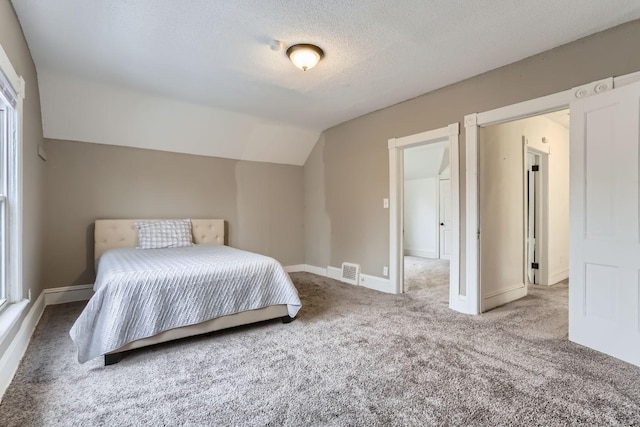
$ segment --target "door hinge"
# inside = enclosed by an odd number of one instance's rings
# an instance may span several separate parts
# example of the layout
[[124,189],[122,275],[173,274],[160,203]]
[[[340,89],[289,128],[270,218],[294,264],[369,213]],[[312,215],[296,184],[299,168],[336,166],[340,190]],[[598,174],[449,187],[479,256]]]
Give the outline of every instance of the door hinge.
[[477,233],[477,238],[479,241],[480,237],[480,230],[478,230]]
[[531,268],[534,269],[539,269],[539,263],[534,262],[534,263],[531,264]]
[[534,172],[535,172],[539,171],[539,165],[532,165],[532,169],[530,169]]

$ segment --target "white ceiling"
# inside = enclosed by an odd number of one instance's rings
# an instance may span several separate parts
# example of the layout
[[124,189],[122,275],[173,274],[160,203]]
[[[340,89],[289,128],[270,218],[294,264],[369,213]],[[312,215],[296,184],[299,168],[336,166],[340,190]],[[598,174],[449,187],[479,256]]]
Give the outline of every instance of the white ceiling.
[[404,179],[409,180],[431,178],[436,177],[445,169],[448,164],[448,141],[432,143],[403,150],[404,158]]
[[[640,2],[636,0],[493,0],[479,1],[457,0],[323,0],[284,1],[280,0],[134,0],[12,0],[26,37],[39,74],[50,73],[230,111],[317,132],[345,121],[507,64],[616,25],[640,18]],[[300,71],[289,62],[283,51],[273,52],[269,46],[273,39],[282,40],[286,46],[302,42],[315,43],[325,50],[325,58],[318,66],[307,72]]]

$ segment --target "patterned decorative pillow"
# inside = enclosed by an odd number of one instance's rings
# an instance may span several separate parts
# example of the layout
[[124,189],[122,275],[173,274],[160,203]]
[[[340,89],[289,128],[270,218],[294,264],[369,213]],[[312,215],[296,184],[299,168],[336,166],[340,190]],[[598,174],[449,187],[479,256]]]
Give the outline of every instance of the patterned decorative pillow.
[[136,222],[135,224],[138,231],[138,237],[139,245],[136,249],[148,249],[171,248],[193,246],[191,223],[191,219],[183,219],[179,220],[172,220],[154,221]]

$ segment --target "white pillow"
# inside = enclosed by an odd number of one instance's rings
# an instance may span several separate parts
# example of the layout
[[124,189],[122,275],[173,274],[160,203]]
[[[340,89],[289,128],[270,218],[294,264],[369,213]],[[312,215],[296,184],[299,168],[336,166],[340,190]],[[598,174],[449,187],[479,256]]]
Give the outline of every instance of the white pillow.
[[190,219],[184,219],[180,220],[167,220],[159,221],[137,222],[135,224],[138,230],[138,249],[148,249],[171,248],[193,246],[193,242]]

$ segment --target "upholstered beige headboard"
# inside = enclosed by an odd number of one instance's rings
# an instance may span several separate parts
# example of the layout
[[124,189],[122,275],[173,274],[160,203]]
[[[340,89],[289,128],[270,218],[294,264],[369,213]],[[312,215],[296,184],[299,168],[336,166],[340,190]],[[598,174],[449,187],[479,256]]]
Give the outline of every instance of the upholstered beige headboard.
[[[95,220],[95,232],[94,257],[96,260],[107,250],[115,248],[130,247],[136,247],[138,243],[138,235],[135,223],[139,221],[158,221],[160,220],[140,219],[111,219],[107,220]],[[210,243],[224,244],[224,220],[220,219],[191,219],[193,239],[195,244]]]

